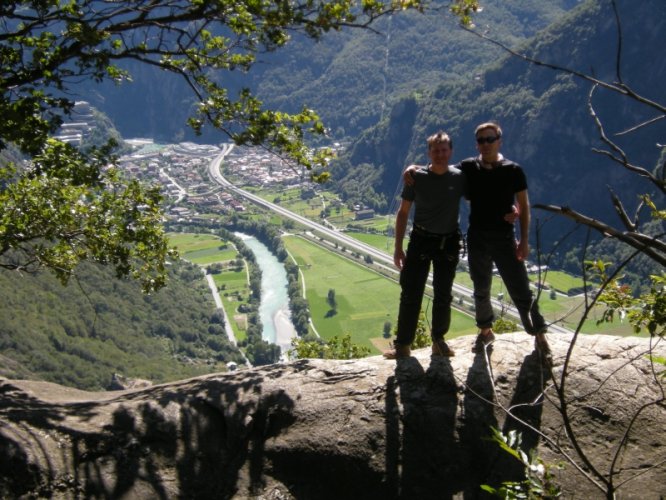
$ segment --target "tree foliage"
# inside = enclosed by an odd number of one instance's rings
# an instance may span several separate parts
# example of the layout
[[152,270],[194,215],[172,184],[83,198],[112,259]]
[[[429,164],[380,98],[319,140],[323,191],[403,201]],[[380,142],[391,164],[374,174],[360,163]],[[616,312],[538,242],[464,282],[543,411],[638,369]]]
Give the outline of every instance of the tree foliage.
[[335,311],[337,308],[337,301],[336,296],[335,289],[329,289],[327,295],[327,302],[330,308]]
[[552,499],[560,497],[562,492],[555,481],[555,477],[551,469],[553,468],[534,455],[528,456],[521,448],[522,437],[520,433],[512,430],[505,434],[493,427],[492,432],[492,440],[498,444],[501,450],[507,453],[523,465],[525,474],[525,479],[521,481],[505,481],[500,487],[496,488],[482,484],[481,489],[491,494],[495,497],[510,500],[539,498]]
[[174,253],[168,248],[161,224],[162,216],[160,205],[162,198],[157,187],[144,187],[137,182],[123,179],[117,170],[106,167],[109,152],[107,148],[95,149],[86,155],[67,144],[49,139],[44,144],[42,151],[35,155],[30,168],[21,168],[11,163],[0,167],[0,182],[4,186],[0,193],[0,267],[13,270],[35,271],[41,267],[50,268],[64,284],[80,261],[89,260],[112,265],[118,277],[130,276],[140,280],[146,292],[160,288],[166,281],[165,260]]
[[290,353],[294,358],[301,359],[308,358],[331,359],[349,359],[360,358],[368,356],[370,352],[370,348],[353,343],[350,334],[345,334],[341,337],[335,336],[327,341],[319,340],[321,339],[311,340],[298,337],[292,339],[292,349]]
[[[241,144],[265,145],[308,167],[326,163],[328,151],[312,152],[305,144],[309,134],[321,135],[325,130],[316,113],[308,108],[294,114],[265,109],[247,88],[232,97],[225,86],[225,74],[232,71],[248,72],[256,61],[256,54],[275,50],[285,45],[294,31],[316,40],[327,32],[353,26],[366,28],[373,20],[388,13],[419,6],[419,0],[300,1],[242,1],[160,0],[144,3],[122,0],[9,0],[0,5],[0,150],[13,146],[30,160],[27,168],[3,158],[0,168],[2,214],[0,218],[0,265],[10,269],[34,270],[45,265],[66,282],[79,261],[91,260],[115,266],[117,275],[139,277],[146,292],[165,285],[165,261],[170,252],[160,222],[160,198],[154,189],[121,179],[109,165],[114,163],[112,141],[102,148],[77,149],[50,138],[73,108],[76,86],[83,81],[126,83],[132,78],[120,63],[130,61],[158,68],[182,77],[198,101],[198,107],[187,123],[197,132],[211,126]],[[463,17],[475,2],[455,0]]]

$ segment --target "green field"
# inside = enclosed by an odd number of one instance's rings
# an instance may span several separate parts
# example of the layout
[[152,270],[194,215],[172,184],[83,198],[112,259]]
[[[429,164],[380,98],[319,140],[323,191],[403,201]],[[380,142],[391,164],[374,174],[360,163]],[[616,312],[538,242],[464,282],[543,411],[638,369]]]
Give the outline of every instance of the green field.
[[581,288],[584,286],[584,282],[581,278],[559,271],[548,270],[545,274],[544,278],[546,283],[557,291],[562,293],[566,293],[573,288]]
[[[208,234],[182,233],[168,233],[170,244],[176,247],[184,259],[203,267],[213,263],[229,263],[237,258],[238,253],[235,247],[230,243],[225,242],[217,236]],[[247,299],[249,292],[247,269],[243,266],[240,270],[228,269],[213,275],[213,280],[218,288],[223,307],[232,327],[235,338],[240,341],[246,337],[245,315],[237,313],[237,308]]]
[[[558,293],[553,300],[549,290],[543,290],[539,297],[539,303],[540,311],[549,323],[554,322],[575,331],[582,316],[584,299],[580,296],[571,297]],[[602,318],[603,306],[597,306],[590,313],[581,331],[585,333],[602,333],[612,335],[633,335],[633,330],[626,322],[604,323],[597,325],[597,320]],[[548,271],[546,281],[558,291],[561,285],[565,290],[583,285],[583,281],[579,278],[557,271]],[[500,276],[494,276],[492,286],[492,296],[496,298],[502,293],[507,301],[509,299],[509,295]],[[459,271],[454,282],[472,289],[473,284],[467,271]],[[535,283],[539,277],[535,274],[530,274],[530,280]]]
[[248,279],[246,270],[243,268],[240,270],[232,270],[226,271],[213,275],[213,280],[218,288],[223,307],[232,327],[235,338],[240,341],[246,338],[247,325],[245,324],[246,316],[238,313],[237,308],[246,301],[249,293]]
[[347,231],[345,234],[355,239],[371,246],[377,249],[385,252],[389,255],[393,255],[394,242],[394,238],[384,234],[368,233],[364,233],[352,231]]
[[[549,290],[542,291],[539,301],[541,311],[549,322],[562,321],[564,326],[572,330],[576,328],[582,313],[582,297],[569,297],[562,294],[575,287],[583,287],[584,283],[582,279],[560,271],[549,270],[545,276],[545,282],[559,292],[554,300],[552,299]],[[615,335],[627,335],[632,334],[631,328],[625,323],[603,323],[599,325],[595,322],[602,316],[602,307],[596,307],[585,323],[582,332],[587,333],[603,333]],[[358,240],[391,254],[393,249],[393,238],[386,235],[354,232],[349,231],[348,235]],[[509,295],[500,277],[496,276],[493,280],[492,291],[493,297],[497,298],[501,293],[508,301]],[[468,271],[459,271],[456,276],[456,283],[472,289],[473,285]],[[530,279],[534,282],[538,280],[538,275],[530,275]]]
[[257,195],[269,202],[278,204],[283,207],[291,211],[300,215],[316,221],[320,221],[320,212],[324,209],[327,198],[326,196],[316,196],[310,199],[305,200],[301,198],[302,189],[300,188],[289,188],[271,189],[251,190]]
[[224,250],[219,249],[219,247],[211,248],[187,252],[183,256],[183,258],[193,263],[204,266],[213,263],[230,261],[236,259],[237,253],[236,249],[232,247]]
[[225,242],[216,235],[188,233],[168,233],[169,243],[177,248],[182,258],[196,264],[202,265],[229,260],[236,258],[237,251],[232,245]]
[[[318,333],[325,339],[350,333],[354,342],[371,348],[374,352],[378,352],[388,344],[382,335],[384,322],[390,321],[394,329],[396,323],[400,289],[398,284],[377,274],[358,263],[323,249],[316,245],[296,236],[284,237],[285,246],[299,265],[305,278],[306,294],[310,307],[312,320]],[[476,329],[473,319],[467,315],[454,311],[449,338],[474,333]],[[338,306],[336,314],[331,314],[327,299],[329,289],[334,289]],[[429,299],[424,300],[424,310],[429,312]]]
[[[305,278],[306,294],[314,327],[324,340],[350,333],[354,342],[367,347],[375,354],[388,347],[389,340],[383,337],[384,322],[389,321],[395,331],[400,290],[398,284],[373,272],[354,259],[349,259],[324,249],[297,236],[284,237],[285,246],[298,263]],[[185,259],[202,266],[233,261],[237,255],[236,249],[213,235],[170,233],[170,243],[177,247]],[[234,334],[239,341],[245,338],[245,316],[238,314],[237,309],[249,295],[246,269],[229,269],[213,276],[220,293],[225,311],[231,323]],[[581,298],[558,294],[554,300],[548,290],[541,292],[539,305],[548,322],[556,321],[572,330],[576,328],[583,311]],[[595,323],[602,313],[602,307],[593,310],[582,329],[583,333],[601,333],[619,335],[631,335],[633,330],[625,323]],[[476,333],[475,323],[471,315],[454,310],[449,338]],[[558,290],[565,290],[583,285],[581,280],[561,272],[549,271],[546,277],[548,284]],[[349,234],[361,241],[387,251],[386,246],[394,243],[386,235],[350,232]],[[493,279],[493,297],[502,294],[508,299],[508,294],[500,277]],[[466,271],[458,271],[455,282],[472,289],[471,279]],[[330,289],[335,290],[337,306],[334,314],[326,299]],[[423,308],[429,321],[430,299],[425,297]]]
[[337,194],[319,188],[313,198],[304,200],[301,196],[303,188],[263,188],[259,189],[245,188],[269,202],[275,203],[299,215],[304,216],[316,222],[322,221],[320,216],[325,207],[329,210],[327,218],[328,222],[339,228],[345,228],[350,224],[371,230],[385,231],[388,226],[393,227],[394,223],[393,217],[388,217],[384,215],[365,220],[357,221],[355,212],[347,207],[339,198]]

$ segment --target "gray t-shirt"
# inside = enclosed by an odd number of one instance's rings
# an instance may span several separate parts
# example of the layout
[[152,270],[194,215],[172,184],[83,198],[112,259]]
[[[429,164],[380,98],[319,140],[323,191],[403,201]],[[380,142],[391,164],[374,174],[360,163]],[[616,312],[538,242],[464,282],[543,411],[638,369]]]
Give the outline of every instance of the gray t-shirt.
[[430,232],[440,234],[447,234],[458,230],[459,224],[459,212],[460,198],[466,195],[467,191],[466,177],[457,167],[449,166],[448,171],[442,174],[433,173],[428,167],[420,167],[412,173],[415,183],[411,186],[405,185],[401,195],[403,199],[414,202],[414,224]]

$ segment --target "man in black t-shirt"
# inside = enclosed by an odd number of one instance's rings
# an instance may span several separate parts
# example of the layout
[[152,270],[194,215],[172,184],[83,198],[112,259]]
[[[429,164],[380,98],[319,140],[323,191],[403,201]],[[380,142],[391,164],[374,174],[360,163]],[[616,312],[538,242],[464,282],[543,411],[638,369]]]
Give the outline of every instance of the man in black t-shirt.
[[[546,362],[550,362],[550,351],[545,335],[547,327],[530,286],[525,264],[529,251],[529,234],[530,212],[526,178],[521,166],[503,157],[500,152],[502,132],[497,123],[487,122],[477,126],[475,133],[479,156],[461,161],[459,168],[466,176],[468,183],[470,206],[469,226],[467,236],[469,270],[474,286],[475,312],[477,326],[481,329],[473,349],[476,353],[494,340],[492,326],[494,315],[491,303],[491,288],[493,264],[497,267],[512,300],[518,311],[525,330],[535,337],[535,346]],[[505,216],[513,211],[514,204],[517,204],[521,238],[516,242],[513,223],[507,221]]]

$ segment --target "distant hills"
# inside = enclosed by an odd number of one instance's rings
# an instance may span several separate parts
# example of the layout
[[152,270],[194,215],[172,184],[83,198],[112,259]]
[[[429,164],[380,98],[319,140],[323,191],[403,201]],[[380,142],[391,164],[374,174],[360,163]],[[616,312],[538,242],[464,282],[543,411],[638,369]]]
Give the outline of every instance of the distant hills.
[[[299,41],[271,58],[257,81],[258,93],[271,105],[296,111],[304,104],[319,111],[335,137],[353,137],[389,116],[392,106],[401,96],[429,92],[443,82],[465,81],[499,56],[499,51],[482,43],[459,28],[457,21],[447,12],[448,2],[434,4],[426,13],[406,12],[380,20],[372,26],[375,31],[359,30],[333,35],[315,45],[310,41]],[[493,0],[483,3],[484,9],[475,16],[475,23],[494,25],[499,38],[507,43],[516,43],[529,37],[561,16],[577,2],[570,0],[558,0],[545,3],[528,0],[505,2]]]
[[[466,80],[470,75],[479,74],[482,67],[498,58],[500,52],[461,30],[447,10],[448,2],[435,3],[427,13],[406,12],[379,20],[371,30],[356,29],[327,34],[318,44],[295,33],[291,42],[283,49],[271,54],[259,54],[257,63],[251,72],[220,74],[233,95],[240,87],[248,87],[256,91],[266,104],[287,111],[296,111],[305,106],[319,111],[336,139],[353,138],[388,115],[393,105],[402,95],[429,91],[444,81]],[[179,78],[146,65],[128,64],[133,81],[119,86],[112,84],[82,86],[80,98],[90,102],[110,117],[124,137],[150,137],[168,142],[194,138],[184,122],[194,105],[190,90]],[[527,38],[557,19],[579,2],[575,0],[515,0],[511,2],[488,0],[476,18],[479,23],[492,25],[502,41],[513,44]],[[215,143],[223,139],[217,132],[208,131],[198,140]]]

